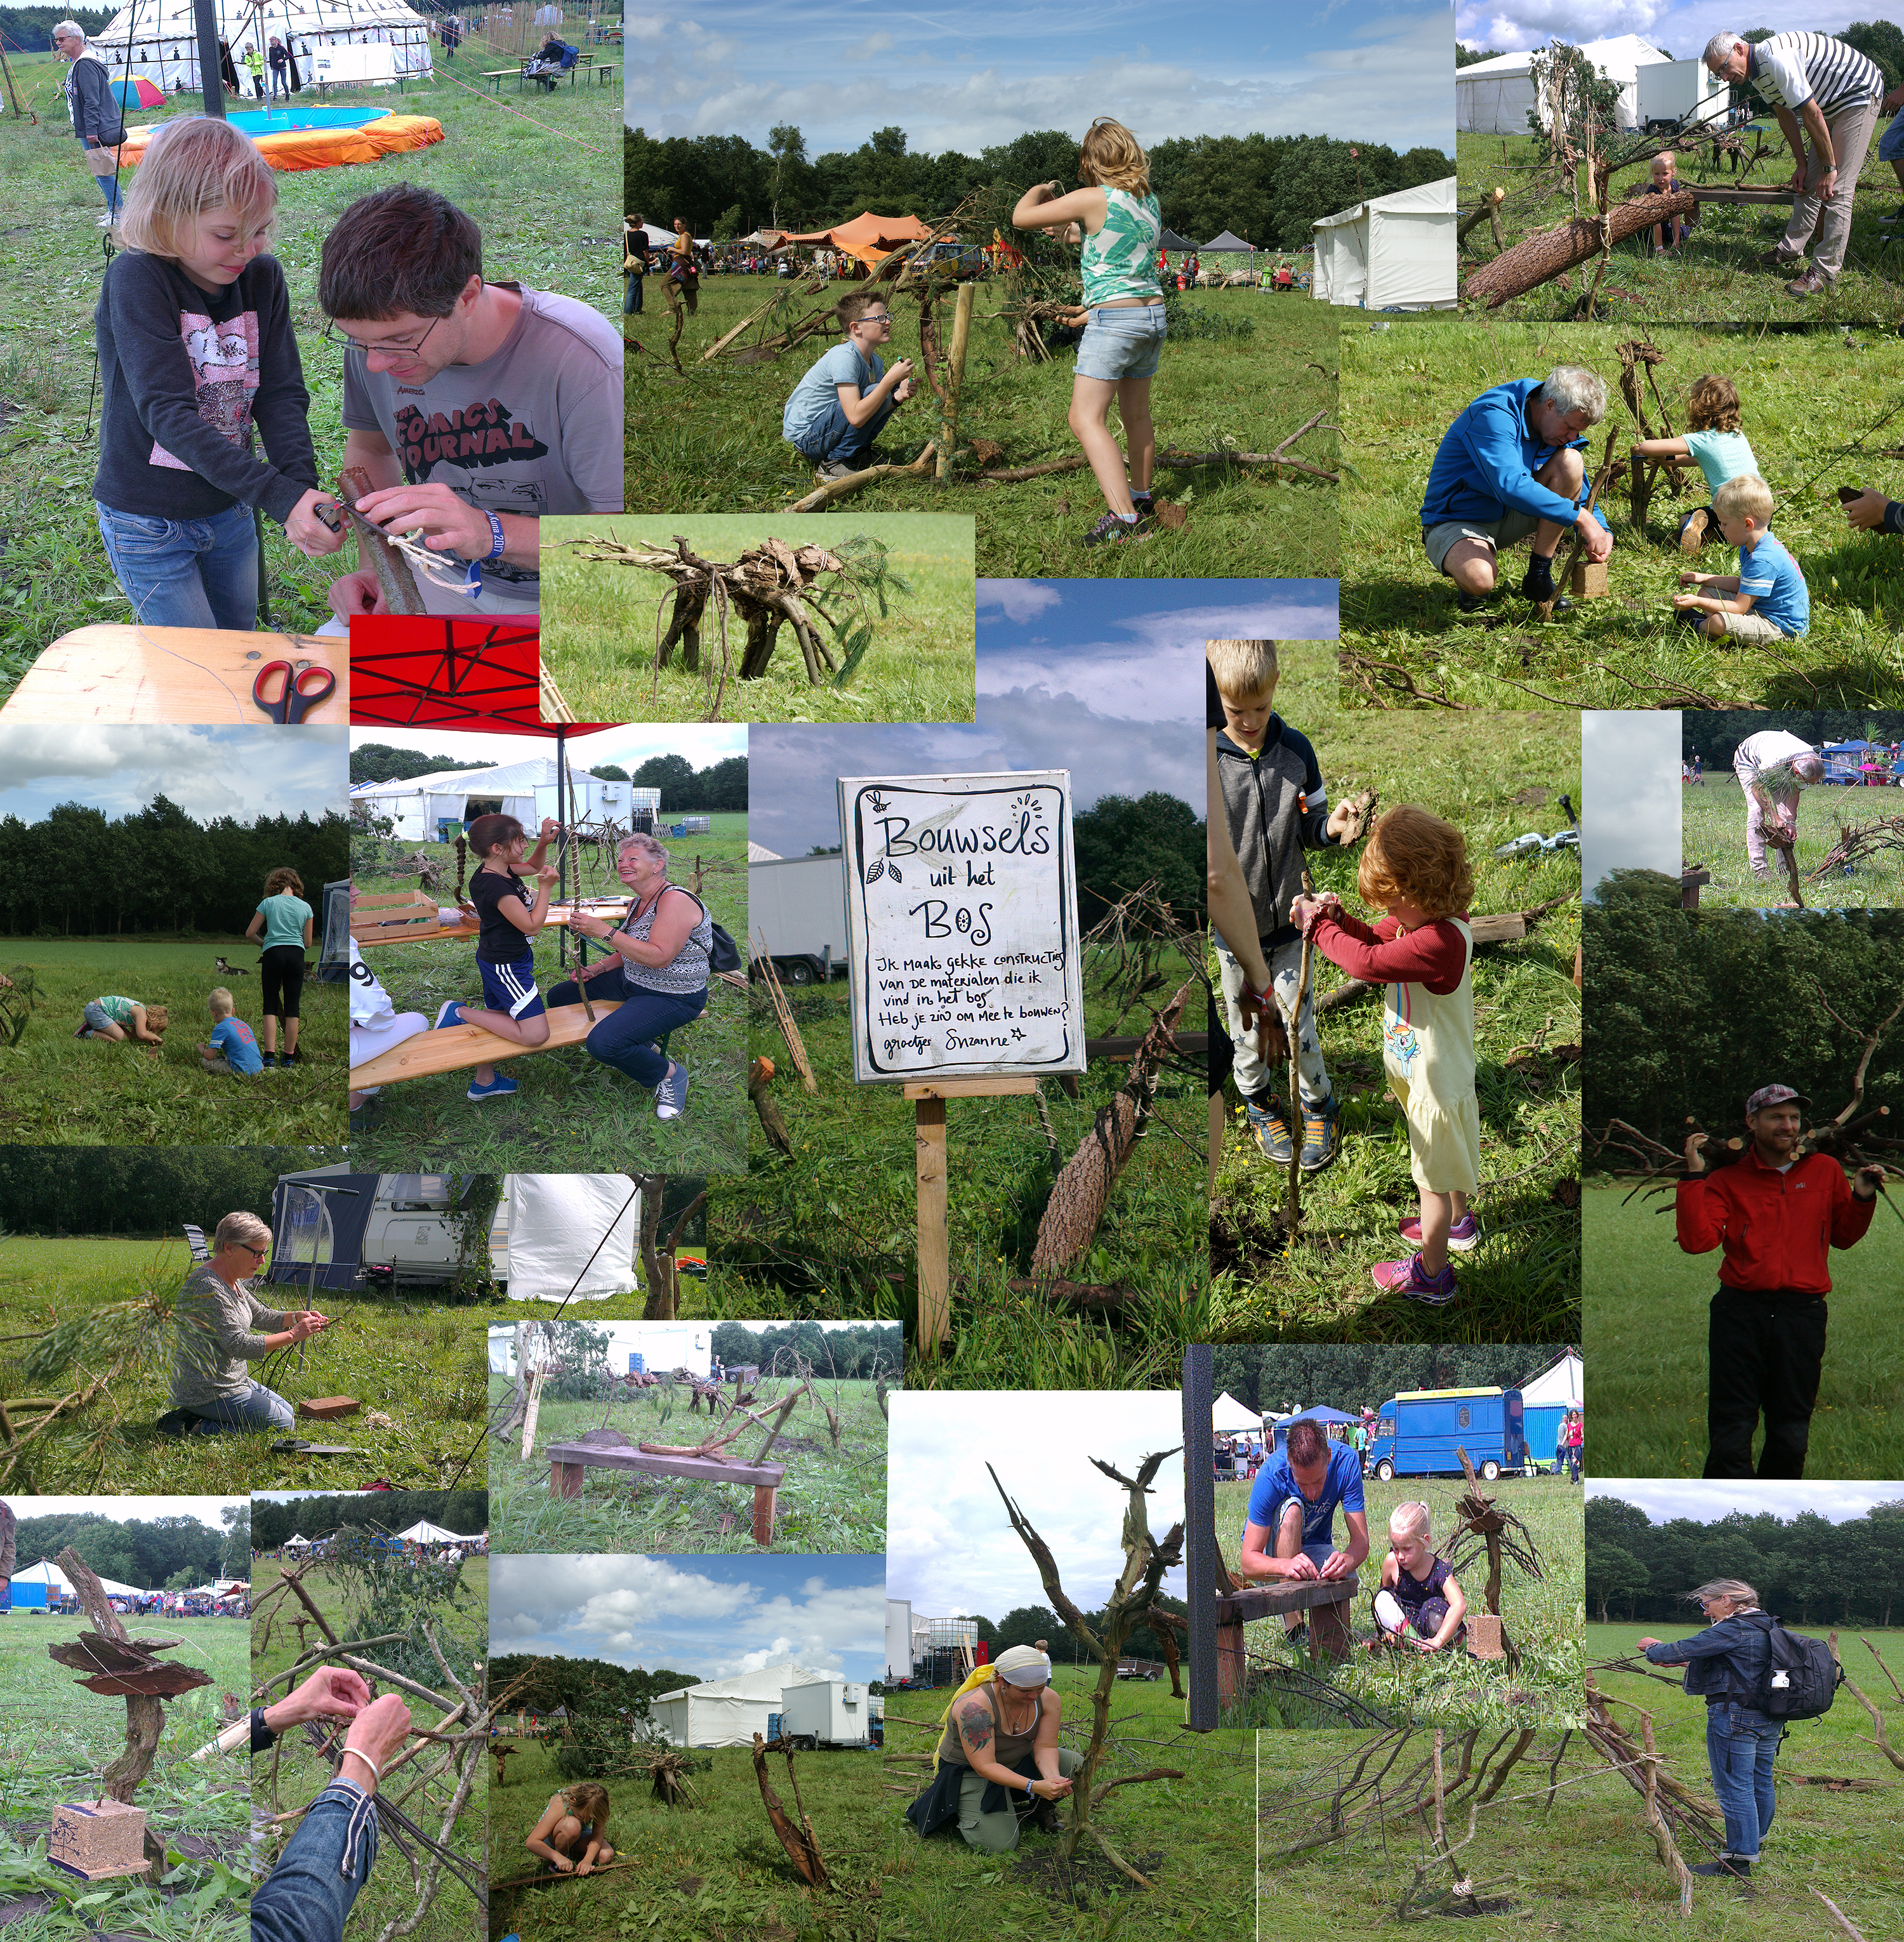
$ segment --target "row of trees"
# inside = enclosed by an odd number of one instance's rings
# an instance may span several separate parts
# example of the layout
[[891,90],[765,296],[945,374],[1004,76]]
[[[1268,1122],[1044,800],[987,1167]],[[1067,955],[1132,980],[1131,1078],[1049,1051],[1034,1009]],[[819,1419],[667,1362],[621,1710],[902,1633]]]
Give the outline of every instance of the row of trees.
[[1346,1411],[1381,1404],[1403,1390],[1473,1387],[1519,1388],[1559,1358],[1561,1347],[1454,1343],[1402,1346],[1383,1343],[1219,1346],[1214,1350],[1213,1381],[1217,1393],[1227,1392],[1250,1409],[1279,1413],[1322,1403]]
[[52,51],[51,30],[54,25],[70,18],[90,36],[101,32],[113,17],[113,10],[79,8],[65,10],[48,7],[20,8],[0,8],[0,47],[20,51],[38,53]]
[[[615,763],[602,763],[585,771],[594,778],[659,789],[662,814],[747,810],[747,757],[737,755],[701,770],[681,755],[670,754],[648,758],[632,774]],[[366,743],[351,751],[351,783],[354,786],[498,766],[495,762],[453,759],[380,743]]]
[[[1904,715],[1879,714],[1859,709],[1820,709],[1796,712],[1780,712],[1777,726],[1819,747],[1833,743],[1864,740],[1890,742],[1904,735]],[[1699,756],[1707,771],[1729,768],[1739,743],[1750,736],[1764,731],[1767,724],[1761,715],[1746,712],[1688,710],[1682,712],[1682,760]]]
[[[637,128],[624,136],[624,209],[665,228],[679,216],[695,235],[724,241],[763,227],[810,233],[869,211],[882,215],[940,218],[977,193],[970,233],[984,240],[995,230],[1037,256],[1063,260],[1063,252],[1036,232],[1013,232],[1010,213],[1024,189],[1040,181],[1076,182],[1080,141],[1065,130],[1033,130],[971,157],[950,149],[936,156],[909,152],[906,132],[896,126],[876,130],[858,149],[809,158],[800,130],[786,124],[773,127],[763,150],[740,135],[656,138]],[[1448,155],[1426,145],[1400,154],[1384,144],[1254,133],[1164,139],[1148,149],[1151,179],[1167,227],[1198,244],[1226,228],[1262,248],[1295,250],[1310,242],[1312,222],[1360,199],[1443,178],[1453,172]]]
[[1688,1636],[1704,1622],[1685,1594],[1700,1584],[1722,1578],[1737,1579],[1753,1586],[1762,1607],[1794,1624],[1890,1625],[1904,1606],[1904,1499],[1877,1504],[1863,1517],[1835,1523],[1807,1511],[1786,1521],[1773,1514],[1736,1512],[1709,1523],[1682,1518],[1656,1524],[1642,1509],[1615,1498],[1595,1496],[1585,1506],[1586,1597],[1598,1619],[1678,1622]]
[[297,871],[314,909],[323,884],[348,877],[348,824],[343,815],[267,816],[248,824],[226,816],[201,825],[161,795],[140,812],[115,819],[78,802],[60,805],[43,821],[29,826],[15,816],[0,819],[0,838],[10,865],[0,879],[0,932],[17,937],[119,935],[144,932],[242,933],[255,912],[268,872],[283,865]]
[[[723,1322],[714,1329],[710,1345],[713,1354],[728,1366],[757,1365],[765,1371],[791,1352],[811,1365],[817,1377],[868,1380],[882,1372],[890,1380],[897,1377],[903,1365],[903,1331],[900,1324],[856,1323],[851,1329],[823,1330],[811,1321],[768,1328],[758,1334],[737,1323]],[[781,1359],[783,1371],[791,1365]]]
[[492,1658],[489,1669],[489,1691],[501,1695],[519,1679],[529,1675],[512,1703],[526,1711],[547,1714],[560,1710],[572,1715],[642,1714],[655,1696],[703,1682],[700,1676],[664,1668],[625,1668],[605,1660],[505,1653]]
[[16,1533],[16,1568],[23,1570],[43,1560],[52,1560],[68,1545],[97,1576],[144,1590],[181,1590],[223,1576],[247,1580],[250,1570],[250,1504],[241,1501],[221,1510],[222,1529],[195,1517],[176,1515],[150,1520],[116,1521],[95,1513],[66,1513],[19,1518]]
[[[189,1223],[210,1232],[227,1212],[247,1211],[269,1220],[274,1185],[281,1173],[342,1161],[343,1150],[305,1147],[0,1147],[0,1234],[152,1236],[180,1242],[182,1224]],[[5,1242],[0,1239],[0,1276],[8,1271]]]
[[317,1542],[351,1528],[392,1536],[424,1519],[461,1535],[478,1536],[487,1528],[488,1493],[482,1489],[443,1491],[379,1491],[369,1494],[303,1497],[281,1504],[262,1497],[254,1501],[251,1537],[259,1551],[276,1550],[295,1534]]
[[[977,1625],[979,1640],[989,1648],[989,1656],[995,1661],[1000,1653],[1018,1645],[1044,1641],[1055,1664],[1094,1665],[1086,1645],[1053,1610],[1039,1605],[1013,1609],[996,1625],[981,1614],[956,1615]],[[1124,1643],[1123,1657],[1157,1659],[1164,1657],[1162,1643],[1147,1625],[1133,1631]],[[1100,1637],[1106,1613],[1101,1609],[1084,1613],[1085,1623]],[[1163,1609],[1186,1615],[1188,1607],[1176,1599],[1160,1595],[1155,1602]],[[1189,1656],[1186,1636],[1177,1634],[1179,1656],[1187,1663]]]
[[[1605,878],[1582,914],[1587,993],[1581,1078],[1584,1123],[1597,1130],[1616,1116],[1676,1148],[1685,1139],[1689,1115],[1715,1135],[1741,1132],[1744,1098],[1759,1085],[1776,1080],[1814,1098],[1813,1117],[1827,1118],[1847,1101],[1864,1033],[1875,1029],[1898,1003],[1904,954],[1904,911],[1877,909],[1768,914],[1746,911],[1681,911],[1677,883],[1654,872],[1620,870]],[[1904,1086],[1904,1029],[1896,1029],[1878,1046],[1866,1074],[1866,1100],[1872,1105],[1896,1101]]]
[[1081,926],[1088,931],[1123,895],[1152,878],[1185,925],[1200,926],[1206,868],[1204,823],[1182,798],[1154,791],[1139,798],[1108,795],[1074,817],[1073,829]]

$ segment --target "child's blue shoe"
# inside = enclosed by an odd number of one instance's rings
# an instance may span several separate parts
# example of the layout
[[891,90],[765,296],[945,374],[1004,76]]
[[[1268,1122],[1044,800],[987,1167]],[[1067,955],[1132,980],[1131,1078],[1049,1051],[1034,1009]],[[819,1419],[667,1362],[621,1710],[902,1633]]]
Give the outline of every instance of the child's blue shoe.
[[461,1023],[461,1001],[450,1000],[445,1003],[440,1009],[435,1021],[434,1029]]
[[1293,1155],[1291,1133],[1276,1101],[1273,1098],[1259,1104],[1246,1101],[1246,1121],[1265,1158],[1272,1164],[1286,1166]]
[[486,1086],[472,1083],[465,1095],[471,1101],[479,1101],[514,1093],[518,1090],[517,1081],[499,1072]]

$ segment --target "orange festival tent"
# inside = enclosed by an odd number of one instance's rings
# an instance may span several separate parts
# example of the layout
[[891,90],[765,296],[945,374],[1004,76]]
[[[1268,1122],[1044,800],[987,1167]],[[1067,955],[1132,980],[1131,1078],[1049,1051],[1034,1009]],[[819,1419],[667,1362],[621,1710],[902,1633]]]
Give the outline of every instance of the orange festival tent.
[[901,244],[929,240],[937,232],[913,216],[878,216],[867,212],[848,222],[818,232],[786,235],[782,240],[786,244],[830,247],[869,265],[877,264]]

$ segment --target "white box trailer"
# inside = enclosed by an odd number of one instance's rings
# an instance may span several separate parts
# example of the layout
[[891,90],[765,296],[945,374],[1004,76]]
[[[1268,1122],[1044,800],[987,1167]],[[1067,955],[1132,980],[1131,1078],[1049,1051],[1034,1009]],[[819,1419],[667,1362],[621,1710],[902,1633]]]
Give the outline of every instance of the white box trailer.
[[785,1687],[782,1693],[780,1729],[782,1736],[801,1748],[863,1748],[870,1744],[867,1689],[864,1684],[826,1678]]
[[1639,66],[1636,73],[1639,119],[1648,132],[1671,130],[1683,121],[1689,126],[1701,124],[1723,124],[1730,100],[1730,84],[1711,74],[1701,60],[1682,60]]
[[762,943],[783,982],[800,985],[826,982],[836,970],[843,973],[847,967],[847,922],[844,857],[835,855],[751,862],[749,866],[749,929],[756,950]]

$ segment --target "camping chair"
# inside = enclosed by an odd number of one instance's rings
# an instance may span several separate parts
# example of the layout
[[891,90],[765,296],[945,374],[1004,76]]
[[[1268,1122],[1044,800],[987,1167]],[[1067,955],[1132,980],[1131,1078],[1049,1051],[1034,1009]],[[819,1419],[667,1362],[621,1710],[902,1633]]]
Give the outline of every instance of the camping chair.
[[189,1246],[192,1260],[195,1265],[208,1261],[212,1257],[203,1230],[191,1224],[183,1224],[183,1230]]

